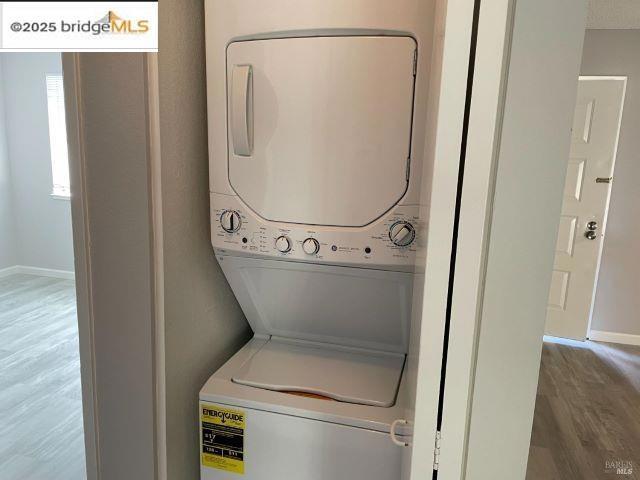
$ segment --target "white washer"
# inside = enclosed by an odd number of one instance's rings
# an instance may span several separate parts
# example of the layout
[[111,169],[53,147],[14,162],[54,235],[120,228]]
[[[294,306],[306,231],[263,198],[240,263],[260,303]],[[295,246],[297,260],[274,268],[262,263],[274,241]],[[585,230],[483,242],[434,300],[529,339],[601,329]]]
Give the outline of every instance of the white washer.
[[[403,395],[395,397],[401,368],[396,369],[395,361],[404,362],[403,356],[384,356],[370,352],[327,347],[286,339],[266,338],[257,335],[207,381],[200,393],[201,443],[202,453],[201,478],[205,480],[238,478],[238,473],[251,480],[271,480],[286,478],[310,480],[358,480],[397,479],[401,468],[402,450],[389,440],[389,428],[394,419],[404,416]],[[395,404],[390,408],[301,396],[273,390],[283,388],[291,392],[300,387],[304,391],[317,390],[324,394],[355,398],[361,401],[387,401],[390,395]],[[350,371],[370,374],[355,384],[348,384]],[[258,388],[239,383],[248,378],[257,379],[264,387]],[[228,420],[223,423],[221,419],[223,414],[240,416],[239,421]],[[387,374],[384,382],[377,382],[376,371]],[[403,439],[404,430],[398,429],[399,438]]]
[[[228,255],[218,252],[217,258],[255,334],[254,338],[208,380],[200,392],[201,476],[202,480],[225,479],[242,472],[249,480],[280,479],[284,473],[299,479],[392,480],[398,477],[403,451],[390,441],[390,427],[394,420],[405,416],[403,373],[408,342],[410,315],[409,307],[413,277],[411,273],[303,263]],[[243,418],[230,426],[231,420],[223,421],[225,414]],[[397,429],[400,438],[407,430]]]
[[389,7],[381,0],[345,4],[342,0],[305,1],[293,7],[280,2],[246,0],[206,0],[207,77],[210,149],[211,237],[216,257],[256,336],[208,380],[199,394],[201,480],[244,478],[248,480],[278,480],[289,477],[298,480],[398,480],[402,468],[403,452],[391,439],[392,433],[401,444],[411,431],[402,424],[391,432],[394,421],[407,417],[408,391],[413,390],[405,368],[409,347],[413,277],[416,256],[427,242],[416,235],[420,225],[419,185],[425,139],[413,133],[425,131],[432,32],[423,20],[431,17],[432,2],[400,0],[384,16],[376,9]]

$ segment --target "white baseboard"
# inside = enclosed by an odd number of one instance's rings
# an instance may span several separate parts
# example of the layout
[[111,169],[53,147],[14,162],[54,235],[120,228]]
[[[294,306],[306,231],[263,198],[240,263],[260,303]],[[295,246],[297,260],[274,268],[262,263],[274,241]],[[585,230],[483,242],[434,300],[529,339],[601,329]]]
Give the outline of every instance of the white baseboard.
[[588,336],[589,340],[623,344],[640,346],[640,335],[637,335],[621,333],[604,331],[591,330]]
[[1,269],[0,270],[0,278],[15,274],[20,273],[18,270],[19,266],[11,266]]
[[61,270],[19,265],[14,266],[8,267],[0,270],[0,278],[15,274],[25,274],[49,277],[75,280],[75,273],[72,271]]

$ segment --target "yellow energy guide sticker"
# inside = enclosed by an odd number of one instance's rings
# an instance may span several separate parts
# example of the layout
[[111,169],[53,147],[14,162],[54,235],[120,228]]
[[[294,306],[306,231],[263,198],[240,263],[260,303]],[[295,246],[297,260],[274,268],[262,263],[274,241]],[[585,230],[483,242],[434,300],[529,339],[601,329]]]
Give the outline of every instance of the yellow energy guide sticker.
[[240,474],[244,474],[244,447],[245,415],[243,411],[225,408],[212,404],[200,403],[201,423],[201,462],[203,466]]

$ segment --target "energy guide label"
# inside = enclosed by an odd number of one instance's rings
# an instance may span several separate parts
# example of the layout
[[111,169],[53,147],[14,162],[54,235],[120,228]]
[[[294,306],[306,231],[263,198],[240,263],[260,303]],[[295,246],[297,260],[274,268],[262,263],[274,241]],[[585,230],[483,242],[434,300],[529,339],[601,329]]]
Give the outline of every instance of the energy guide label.
[[245,415],[243,411],[228,409],[216,405],[200,403],[201,420],[201,462],[203,466],[240,474],[244,474],[244,447]]

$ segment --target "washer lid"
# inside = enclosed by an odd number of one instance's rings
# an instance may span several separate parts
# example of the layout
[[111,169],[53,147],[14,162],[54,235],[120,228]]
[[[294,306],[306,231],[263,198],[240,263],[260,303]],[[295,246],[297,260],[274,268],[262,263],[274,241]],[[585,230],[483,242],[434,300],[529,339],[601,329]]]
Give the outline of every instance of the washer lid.
[[249,323],[256,334],[273,336],[404,354],[408,352],[413,280],[413,274],[408,273],[273,260],[217,254],[218,260]]
[[265,220],[293,223],[341,226],[363,226],[377,219],[400,201],[407,188],[413,104],[415,41],[410,37],[372,36],[343,36],[274,39],[232,42],[227,49],[228,142],[228,173],[231,186],[247,205]]
[[343,402],[384,407],[390,407],[394,405],[405,360],[404,355],[371,351],[274,337],[246,362],[232,379],[236,383],[274,391],[295,392],[316,395]]

